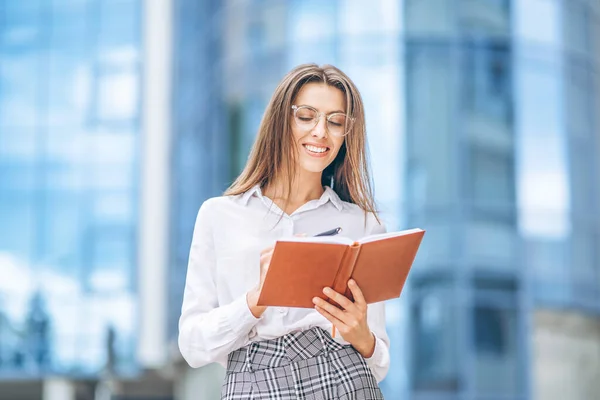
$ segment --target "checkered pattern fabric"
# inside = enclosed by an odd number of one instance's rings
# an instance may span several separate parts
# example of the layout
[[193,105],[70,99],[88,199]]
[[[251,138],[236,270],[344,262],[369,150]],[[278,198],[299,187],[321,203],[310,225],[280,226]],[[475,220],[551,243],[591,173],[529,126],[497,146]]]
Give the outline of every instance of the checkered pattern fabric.
[[320,328],[314,328],[305,331],[291,333],[276,339],[256,342],[229,354],[226,376],[222,389],[221,399],[232,400],[263,400],[327,400],[332,399],[355,400],[371,400],[384,399],[376,380],[362,356],[352,346],[339,344],[332,339],[328,332]]

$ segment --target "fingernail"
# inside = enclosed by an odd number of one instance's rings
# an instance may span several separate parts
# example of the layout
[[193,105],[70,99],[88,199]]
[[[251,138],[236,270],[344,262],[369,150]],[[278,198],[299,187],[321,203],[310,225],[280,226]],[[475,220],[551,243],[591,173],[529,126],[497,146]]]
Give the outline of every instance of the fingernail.
[[330,293],[331,289],[327,287],[326,286],[323,290],[323,293],[328,294]]
[[312,300],[314,304],[317,304],[318,300],[317,296],[316,298],[315,296]]
[[357,283],[352,279],[350,279],[349,282],[349,284],[354,285]]

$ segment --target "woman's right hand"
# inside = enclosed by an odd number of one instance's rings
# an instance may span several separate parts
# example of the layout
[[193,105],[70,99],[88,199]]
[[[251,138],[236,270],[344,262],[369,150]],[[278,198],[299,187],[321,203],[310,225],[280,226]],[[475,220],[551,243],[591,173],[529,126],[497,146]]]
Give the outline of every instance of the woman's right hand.
[[247,297],[247,302],[251,312],[258,319],[265,311],[267,307],[265,306],[258,306],[257,303],[265,279],[266,273],[269,267],[273,252],[274,248],[274,245],[262,250],[260,256],[260,275],[259,284],[254,288],[248,292]]

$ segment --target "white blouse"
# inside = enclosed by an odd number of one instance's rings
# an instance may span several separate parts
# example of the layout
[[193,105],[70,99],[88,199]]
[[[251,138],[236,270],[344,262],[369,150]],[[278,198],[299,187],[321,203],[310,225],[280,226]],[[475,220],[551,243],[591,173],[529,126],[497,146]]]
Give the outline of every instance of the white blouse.
[[[365,213],[356,205],[342,201],[332,189],[327,186],[320,199],[309,201],[290,215],[286,214],[268,198],[262,195],[261,189],[257,186],[242,195],[211,198],[202,204],[197,217],[191,247],[181,315],[179,323],[179,348],[185,360],[194,368],[216,361],[225,366],[228,354],[254,341],[273,339],[291,332],[320,327],[331,332],[332,324],[314,309],[279,307],[268,307],[261,317],[255,318],[249,309],[246,299],[246,293],[259,283],[260,252],[280,239],[298,234],[312,235],[338,227],[342,227],[342,235],[356,240],[367,235],[385,232],[385,228],[369,212],[365,222]],[[378,382],[383,380],[389,368],[389,340],[385,327],[385,313],[384,302],[368,305],[367,317],[369,326],[376,338],[374,354],[366,360]],[[340,343],[347,344],[337,332],[335,339]]]

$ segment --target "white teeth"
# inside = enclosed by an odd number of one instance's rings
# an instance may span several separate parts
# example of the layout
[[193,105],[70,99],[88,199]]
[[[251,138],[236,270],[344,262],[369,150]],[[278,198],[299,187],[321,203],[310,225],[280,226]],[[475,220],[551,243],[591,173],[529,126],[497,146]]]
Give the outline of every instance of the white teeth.
[[318,147],[309,145],[305,145],[305,146],[309,151],[317,153],[322,153],[328,150],[324,147]]

